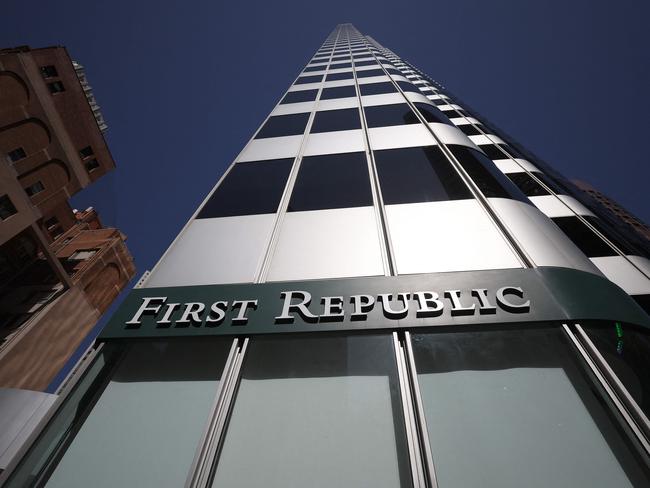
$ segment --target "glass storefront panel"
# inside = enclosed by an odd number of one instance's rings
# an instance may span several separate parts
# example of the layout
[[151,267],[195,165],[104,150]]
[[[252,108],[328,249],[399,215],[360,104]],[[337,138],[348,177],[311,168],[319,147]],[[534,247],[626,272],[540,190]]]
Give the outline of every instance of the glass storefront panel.
[[45,486],[49,488],[105,488],[123,487],[154,488],[183,486],[208,417],[232,341],[195,340],[176,340],[174,341],[133,343],[127,350],[95,404],[51,474]]
[[608,325],[600,325],[596,326],[586,325],[584,327],[589,337],[646,416],[650,417],[650,330],[639,327],[617,322]]
[[440,488],[462,488],[478,486],[485,488],[585,487],[598,488],[650,486],[647,473],[604,406],[603,402],[584,375],[559,328],[417,334],[413,336],[413,350],[434,463]]
[[391,335],[386,334],[342,337],[321,336],[282,338],[255,338],[251,340],[242,369],[242,376],[212,485],[216,488],[264,488],[405,487],[411,484],[394,349]]

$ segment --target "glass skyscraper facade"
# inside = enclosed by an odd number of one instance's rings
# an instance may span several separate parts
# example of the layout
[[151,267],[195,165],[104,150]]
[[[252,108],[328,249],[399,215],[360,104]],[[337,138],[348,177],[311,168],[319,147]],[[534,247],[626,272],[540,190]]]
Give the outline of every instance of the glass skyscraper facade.
[[650,264],[647,244],[622,231],[558,173],[520,147],[425,74],[349,24],[341,24],[326,39],[157,264],[125,301],[67,385],[57,404],[3,476],[4,486],[93,487],[455,487],[650,487],[649,463],[650,447],[650,316]]

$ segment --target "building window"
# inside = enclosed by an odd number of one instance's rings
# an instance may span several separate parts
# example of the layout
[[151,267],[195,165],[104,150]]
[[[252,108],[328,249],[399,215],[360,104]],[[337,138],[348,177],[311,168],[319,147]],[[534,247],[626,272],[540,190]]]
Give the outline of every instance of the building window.
[[200,211],[197,218],[210,218],[273,213],[277,211],[293,162],[291,158],[283,159],[252,162],[238,163],[233,167]]
[[38,181],[25,188],[25,193],[26,191],[27,195],[31,197],[45,190],[45,188],[42,182]]
[[449,125],[453,125],[447,116],[445,115],[438,109],[432,105],[427,104],[423,103],[414,103],[415,107],[416,107],[427,122],[440,123]]
[[591,258],[596,257],[614,256],[618,255],[612,248],[588,227],[577,217],[570,216],[568,217],[556,217],[551,219],[564,233],[586,256]]
[[270,117],[259,131],[255,137],[257,139],[287,136],[303,134],[310,115],[309,113],[297,113],[299,114],[294,114],[275,116]]
[[335,69],[350,68],[352,67],[351,63],[336,63],[331,65],[330,64],[330,69]]
[[76,251],[67,258],[68,261],[82,261],[86,260],[90,258],[96,254],[98,250],[96,249],[83,249]]
[[45,66],[41,66],[40,69],[43,78],[47,78],[58,77],[58,73],[55,66],[51,65],[47,65]]
[[[478,130],[477,126],[472,124],[464,124],[466,125],[461,125],[455,126],[460,130],[466,135],[471,136],[476,135],[480,135],[483,133],[482,132]],[[444,103],[446,102],[441,102]]]
[[313,76],[306,76],[300,77],[295,81],[294,85],[313,83],[317,83],[322,81],[323,77],[322,75],[317,75]]
[[362,71],[357,71],[356,76],[357,74],[357,78],[362,78],[380,76],[384,76],[385,74],[383,70],[381,69],[370,69],[372,70]]
[[530,203],[526,197],[502,172],[498,170],[494,163],[483,154],[477,150],[463,146],[457,145],[448,145],[448,147],[464,169],[485,197],[510,198],[518,200],[526,203]]
[[48,83],[47,85],[50,92],[50,93],[54,94],[58,93],[63,92],[65,91],[65,87],[61,81],[54,81],[56,82]]
[[[519,173],[511,173],[507,174],[508,178],[527,196],[538,196],[549,195],[550,193],[527,173],[521,172]],[[534,173],[537,177],[540,173]]]
[[352,108],[350,109],[317,111],[311,129],[311,133],[330,132],[335,131],[361,129],[361,125],[358,108]]
[[26,158],[26,153],[24,149],[25,148],[19,147],[17,148],[12,150],[7,153],[7,157],[8,161],[13,163],[22,159]]
[[86,169],[89,173],[96,169],[100,167],[100,165],[97,160],[98,159],[92,159],[85,162],[85,167]]
[[364,107],[367,123],[369,128],[390,126],[410,124],[417,124],[421,122],[416,115],[406,103],[399,103],[387,105]]
[[44,225],[45,227],[48,231],[59,225],[59,221],[56,217],[52,217],[44,221]]
[[333,73],[328,74],[325,81],[334,81],[352,79],[353,75],[352,71],[345,71],[347,72]]
[[361,95],[370,95],[391,93],[395,93],[397,90],[391,82],[384,82],[380,83],[376,83],[364,84],[360,85]]
[[323,100],[330,99],[345,98],[356,97],[356,90],[354,85],[348,85],[350,86],[345,86],[328,88],[324,88],[319,99]]
[[365,61],[355,61],[355,67],[359,67],[368,66],[377,65],[377,62],[373,60],[369,60]]
[[5,220],[18,212],[9,197],[7,194],[0,196],[0,219]]
[[287,93],[284,97],[280,103],[283,104],[304,102],[311,101],[315,101],[318,91],[319,90],[300,90],[298,91],[292,91]]
[[91,146],[86,146],[79,151],[80,157],[83,159],[87,158],[93,155],[93,151]]
[[394,149],[374,151],[375,159],[384,203],[388,205],[452,200],[472,198],[472,194],[440,149],[436,146]]
[[313,156],[303,158],[287,211],[302,211],[367,206],[371,206],[373,203],[366,157],[364,152]]

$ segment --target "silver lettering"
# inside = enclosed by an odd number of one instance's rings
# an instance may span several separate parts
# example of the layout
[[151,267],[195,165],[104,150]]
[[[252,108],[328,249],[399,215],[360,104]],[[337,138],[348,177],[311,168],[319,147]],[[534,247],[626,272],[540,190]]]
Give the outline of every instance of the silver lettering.
[[326,318],[332,319],[341,318],[344,316],[343,305],[343,297],[339,296],[328,296],[320,298],[323,305],[323,313],[320,318]]
[[409,304],[408,303],[409,297],[409,293],[397,293],[398,299],[402,300],[403,304],[403,308],[400,310],[395,310],[391,308],[391,303],[392,294],[379,294],[378,297],[382,304],[384,314],[387,318],[394,319],[400,319],[406,317],[408,313]]
[[[145,297],[141,299],[143,302],[138,310],[130,320],[124,324],[131,325],[141,325],[140,319],[143,314],[147,312],[152,312],[157,315],[162,305],[167,299],[167,297]],[[148,306],[154,301],[161,301],[161,304],[152,307]]]
[[471,293],[474,297],[478,298],[479,304],[479,314],[495,314],[497,309],[496,306],[492,305],[489,301],[487,294],[487,289],[472,289]]
[[419,304],[419,308],[416,312],[416,317],[432,317],[441,315],[443,312],[444,304],[439,299],[439,295],[434,292],[415,292],[414,294],[417,298]]
[[444,292],[444,296],[450,299],[452,304],[451,313],[452,316],[457,315],[473,315],[475,308],[475,303],[468,307],[463,306],[460,300],[461,290],[448,290]]
[[[228,306],[228,301],[218,301],[211,304],[210,311],[211,311],[206,318],[206,323],[213,323],[216,325],[220,324],[225,318],[225,312]],[[214,313],[216,316],[212,317]]]
[[236,300],[238,301],[233,301],[232,306],[233,309],[238,307],[239,309],[237,316],[232,319],[233,324],[240,325],[246,324],[249,318],[245,316],[249,307],[256,309],[258,302],[257,300]]
[[203,312],[205,308],[205,304],[198,302],[190,302],[185,304],[185,309],[182,314],[180,320],[176,321],[176,324],[189,324],[190,322],[189,316],[191,317],[191,321],[195,323],[201,323],[201,319],[199,314]]
[[[311,293],[304,291],[287,291],[281,292],[281,296],[284,300],[281,316],[274,317],[277,322],[290,323],[294,322],[294,316],[290,313],[295,311],[297,313],[305,320],[309,322],[313,322],[317,321],[318,317],[314,315],[309,311],[308,306],[311,302]],[[294,297],[300,300],[298,303],[292,303]]]
[[526,300],[525,302],[518,304],[511,302],[505,295],[513,295],[523,300],[524,296],[523,290],[519,287],[507,286],[499,289],[496,293],[496,299],[499,306],[510,313],[526,313],[530,311],[530,300]]
[[365,320],[369,312],[373,309],[375,302],[375,297],[368,295],[354,295],[350,297],[351,302],[353,305],[353,312],[351,315],[351,320]]

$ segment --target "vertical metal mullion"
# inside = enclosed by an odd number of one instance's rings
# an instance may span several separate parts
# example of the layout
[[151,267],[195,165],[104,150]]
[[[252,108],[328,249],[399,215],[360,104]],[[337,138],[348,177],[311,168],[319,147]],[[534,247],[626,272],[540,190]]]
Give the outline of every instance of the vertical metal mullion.
[[406,364],[411,382],[413,400],[417,417],[417,424],[419,431],[419,436],[421,443],[421,448],[423,452],[426,471],[431,488],[437,488],[438,484],[433,457],[429,440],[429,435],[424,410],[414,357],[410,332],[405,330]]
[[650,455],[650,443],[639,426],[605,376],[589,354],[582,343],[571,330],[567,324],[562,324],[563,330],[588,367],[615,407],[618,412],[624,420],[627,426],[632,432],[639,443],[647,455]]
[[248,337],[240,343],[240,339],[234,339],[219,387],[215,396],[215,400],[208,425],[194,459],[191,470],[185,484],[185,488],[202,488],[208,485],[215,461],[215,456],[222,442],[225,424],[232,408],[233,399],[241,368],[248,342]]
[[421,458],[421,453],[419,447],[419,441],[416,422],[412,406],[412,401],[405,359],[402,345],[399,340],[397,332],[393,332],[393,341],[401,396],[402,408],[402,412],[405,424],[412,480],[414,488],[426,488],[427,484],[425,478]]

